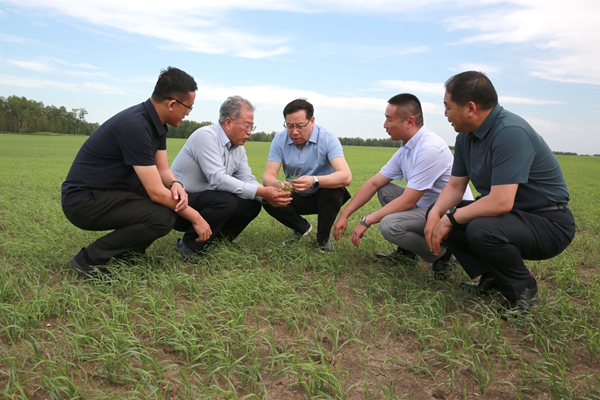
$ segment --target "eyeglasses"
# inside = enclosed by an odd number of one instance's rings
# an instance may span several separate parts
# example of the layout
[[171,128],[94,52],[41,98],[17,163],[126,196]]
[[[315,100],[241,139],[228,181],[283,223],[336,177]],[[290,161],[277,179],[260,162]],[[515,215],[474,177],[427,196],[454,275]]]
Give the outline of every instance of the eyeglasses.
[[181,105],[185,107],[189,110],[191,111],[193,110],[193,106],[189,106],[182,102],[177,99],[173,98],[168,98],[169,100],[173,100],[180,104]]
[[[247,131],[254,132],[256,128],[256,125],[253,125],[245,124],[241,126],[245,129],[243,130]],[[233,122],[237,123],[239,122],[235,121]]]
[[301,124],[297,123],[296,124],[290,123],[284,121],[283,126],[284,127],[288,129],[288,131],[292,131],[296,129],[300,130],[306,127],[310,122],[310,120],[308,120],[305,124]]

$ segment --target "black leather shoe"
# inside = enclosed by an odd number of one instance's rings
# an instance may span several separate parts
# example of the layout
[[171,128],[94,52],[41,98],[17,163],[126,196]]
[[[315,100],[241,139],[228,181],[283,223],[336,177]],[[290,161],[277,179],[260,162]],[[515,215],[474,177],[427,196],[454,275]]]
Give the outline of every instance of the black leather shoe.
[[92,266],[88,264],[83,253],[85,249],[83,249],[78,253],[70,258],[69,262],[71,267],[77,272],[79,276],[85,280],[93,280],[100,279],[104,275],[109,275],[108,269],[102,266]]
[[399,247],[395,251],[387,254],[385,253],[375,253],[375,257],[379,259],[394,262],[403,262],[407,261],[414,262],[417,260],[417,255],[414,253]]
[[479,282],[465,282],[460,284],[460,289],[464,290],[478,296],[482,296],[491,295],[499,291],[496,279],[493,275],[489,274],[481,275]]
[[500,316],[503,320],[506,320],[523,316],[528,314],[532,306],[536,303],[538,290],[537,289],[537,284],[534,279],[533,288],[527,288],[522,292],[517,300],[510,301],[508,300],[504,303],[499,310]]
[[440,281],[447,280],[453,275],[452,264],[448,261],[446,261],[439,259],[432,263],[432,268],[434,279]]

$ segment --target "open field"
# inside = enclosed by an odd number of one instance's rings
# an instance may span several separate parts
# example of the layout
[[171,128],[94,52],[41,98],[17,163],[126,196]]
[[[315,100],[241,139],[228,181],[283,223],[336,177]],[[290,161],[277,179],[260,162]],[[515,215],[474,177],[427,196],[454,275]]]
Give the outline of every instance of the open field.
[[[348,232],[332,254],[318,253],[313,237],[291,249],[280,246],[288,231],[263,212],[239,238],[239,245],[219,245],[199,264],[183,263],[175,249],[176,231],[152,245],[148,253],[163,260],[161,265],[145,261],[115,267],[115,278],[91,284],[80,281],[68,265],[68,258],[100,234],[77,229],[64,218],[60,206],[60,186],[85,136],[0,135],[0,384],[0,399],[215,399],[600,399],[600,215],[600,157],[559,156],[568,183],[579,232],[565,253],[551,260],[528,263],[540,285],[540,299],[529,318],[506,323],[495,316],[499,297],[476,298],[458,290],[458,284],[469,278],[459,269],[448,282],[432,281],[428,265],[422,263],[416,268],[375,262],[373,253],[393,249],[373,227],[357,250],[350,244]],[[348,147],[344,149],[354,177],[351,194],[386,162],[396,149]],[[269,143],[248,142],[246,146],[253,171],[261,179]],[[171,161],[185,141],[171,138],[168,151]],[[376,199],[366,207],[377,208]],[[359,222],[356,213],[350,227]]]

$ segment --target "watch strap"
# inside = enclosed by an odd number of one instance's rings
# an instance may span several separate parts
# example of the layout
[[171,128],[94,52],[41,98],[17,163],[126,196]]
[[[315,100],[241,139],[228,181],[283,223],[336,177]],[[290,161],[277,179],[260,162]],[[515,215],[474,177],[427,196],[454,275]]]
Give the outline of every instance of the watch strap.
[[453,226],[453,227],[457,227],[461,225],[455,220],[454,213],[456,209],[457,208],[455,208],[450,211],[450,209],[446,214],[448,218]]
[[361,225],[362,225],[368,228],[372,225],[370,223],[369,225],[366,221],[366,216],[362,216],[364,217],[361,217],[360,221],[359,221]]

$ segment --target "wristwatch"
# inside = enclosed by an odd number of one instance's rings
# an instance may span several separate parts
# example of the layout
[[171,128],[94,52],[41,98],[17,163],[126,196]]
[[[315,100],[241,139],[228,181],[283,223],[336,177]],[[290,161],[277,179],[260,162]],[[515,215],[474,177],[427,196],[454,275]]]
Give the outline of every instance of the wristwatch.
[[179,180],[176,180],[172,181],[169,187],[169,189],[171,189],[174,183],[179,183],[182,187],[184,191],[185,189],[185,188],[182,182],[178,181]]
[[313,176],[313,178],[314,180],[312,185],[311,188],[318,188],[319,186],[319,181],[317,177],[318,176]]
[[453,227],[457,227],[461,225],[455,220],[454,213],[456,211],[456,207],[453,207],[446,211],[446,215],[450,221]]
[[364,217],[361,217],[360,221],[359,221],[361,225],[366,226],[364,227],[368,228],[372,225],[366,222],[366,216],[362,216]]

